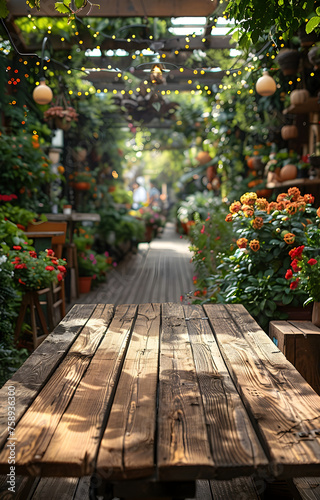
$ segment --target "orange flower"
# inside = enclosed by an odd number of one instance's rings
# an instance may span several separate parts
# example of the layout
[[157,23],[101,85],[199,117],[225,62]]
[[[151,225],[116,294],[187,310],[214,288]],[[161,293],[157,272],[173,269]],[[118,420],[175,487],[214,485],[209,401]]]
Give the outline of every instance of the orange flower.
[[242,238],[238,239],[236,243],[239,248],[246,248],[247,246],[248,240],[245,238]]
[[320,206],[317,210],[317,212],[316,212],[318,217],[320,217]]
[[242,204],[247,205],[254,205],[254,204],[257,199],[257,194],[254,192],[248,192],[241,196],[240,200]]
[[233,218],[232,219],[232,214],[231,213],[227,214],[227,215],[225,219],[226,222],[232,222]]
[[63,174],[65,172],[65,168],[61,165],[60,164],[57,168],[58,172],[61,174]]
[[301,194],[299,189],[297,187],[293,187],[288,189],[288,195],[291,197],[292,201],[297,201],[300,195]]
[[285,233],[283,240],[284,238],[284,241],[288,244],[293,244],[295,240],[295,235],[292,233],[287,233],[286,235]]
[[242,206],[242,210],[244,213],[245,217],[250,217],[254,215],[254,210],[252,206],[248,205],[244,205]]
[[287,201],[280,201],[282,202],[278,202],[277,205],[277,209],[281,211],[284,210],[285,210],[286,207],[288,203]]
[[253,225],[254,229],[261,229],[262,225],[263,227],[264,222],[262,217],[256,217],[252,222],[252,227]]
[[239,211],[241,208],[241,203],[238,201],[233,202],[230,206],[230,209],[229,209],[231,213],[235,213],[239,212]]
[[259,210],[263,211],[267,211],[269,206],[269,202],[265,199],[267,198],[257,198],[256,202],[256,206]]
[[298,204],[295,202],[291,202],[293,203],[289,203],[285,208],[285,209],[288,213],[292,215],[296,213],[298,210]]
[[255,239],[250,241],[249,245],[252,251],[253,250],[255,252],[259,250],[260,249],[260,245],[259,240],[258,240]]
[[314,199],[315,200],[313,195],[309,194],[305,194],[304,197],[305,204],[306,203],[310,204],[314,203]]
[[276,200],[279,204],[279,202],[283,202],[285,199],[286,201],[288,196],[287,193],[282,193],[278,195]]
[[275,202],[270,202],[268,208],[268,214],[269,214],[274,211],[278,209],[278,204]]

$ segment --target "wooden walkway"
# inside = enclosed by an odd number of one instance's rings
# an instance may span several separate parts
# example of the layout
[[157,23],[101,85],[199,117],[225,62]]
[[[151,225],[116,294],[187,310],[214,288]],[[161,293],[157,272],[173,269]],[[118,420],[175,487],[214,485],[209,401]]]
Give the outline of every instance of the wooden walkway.
[[75,303],[131,304],[174,302],[179,302],[181,294],[183,296],[193,288],[193,281],[194,267],[190,262],[191,254],[188,248],[189,242],[177,234],[173,223],[167,223],[163,233],[149,244],[145,243],[139,244],[137,254],[129,253],[122,262],[107,275],[107,281],[88,294],[83,294],[70,305],[69,309]]

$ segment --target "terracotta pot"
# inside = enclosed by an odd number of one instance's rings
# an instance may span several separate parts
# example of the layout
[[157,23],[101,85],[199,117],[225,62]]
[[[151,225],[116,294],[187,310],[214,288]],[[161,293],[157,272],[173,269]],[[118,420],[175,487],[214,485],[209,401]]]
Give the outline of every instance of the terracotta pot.
[[208,152],[202,151],[200,152],[199,152],[196,158],[199,163],[201,164],[205,164],[211,161],[212,158],[211,157]]
[[153,226],[151,225],[147,225],[145,231],[144,241],[150,243],[153,237]]
[[281,128],[281,135],[284,140],[288,140],[293,139],[298,137],[298,128],[294,125],[286,125]]
[[91,287],[92,277],[91,276],[89,277],[79,277],[78,279],[79,289],[79,293],[86,293],[90,292]]
[[90,190],[90,183],[86,182],[75,182],[73,185],[74,189],[78,191],[85,191]]
[[309,91],[305,89],[295,89],[297,90],[293,90],[290,94],[290,103],[293,105],[297,105],[305,103],[308,99],[309,99],[310,95]]
[[296,178],[298,173],[298,170],[296,166],[291,164],[286,164],[288,165],[283,166],[280,171],[280,180],[281,182],[289,180],[292,180]]
[[313,303],[312,312],[312,318],[311,320],[314,325],[318,327],[320,327],[320,302],[315,302]]

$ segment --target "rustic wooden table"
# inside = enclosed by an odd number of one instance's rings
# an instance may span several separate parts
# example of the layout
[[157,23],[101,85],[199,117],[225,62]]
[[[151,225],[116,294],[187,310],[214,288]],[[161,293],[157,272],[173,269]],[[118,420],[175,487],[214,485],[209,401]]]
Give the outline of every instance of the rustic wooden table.
[[[273,480],[320,475],[320,398],[300,375],[241,305],[191,305],[165,304],[123,305],[75,305],[67,315],[0,392],[1,413],[0,426],[0,473],[8,474],[10,454],[14,448],[16,474],[36,476],[77,477],[94,474],[93,495],[96,484],[109,499],[114,495],[130,499],[133,488],[139,497],[191,497],[196,479],[229,479],[252,475]],[[14,413],[16,425],[8,427],[8,394],[11,390],[15,399]]]

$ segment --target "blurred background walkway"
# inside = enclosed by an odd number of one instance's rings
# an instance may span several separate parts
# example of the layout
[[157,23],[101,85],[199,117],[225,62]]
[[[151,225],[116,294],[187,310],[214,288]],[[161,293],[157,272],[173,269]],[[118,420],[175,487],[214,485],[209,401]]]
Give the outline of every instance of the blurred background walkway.
[[189,242],[176,233],[174,224],[168,222],[162,234],[150,243],[140,243],[136,254],[129,253],[117,267],[108,273],[106,282],[87,294],[82,295],[71,304],[69,304],[69,308],[75,303],[112,303],[116,305],[128,303],[133,304],[153,302],[180,302],[180,296],[189,292],[193,287],[193,279],[194,269],[192,263],[190,263],[191,253],[188,248]]

